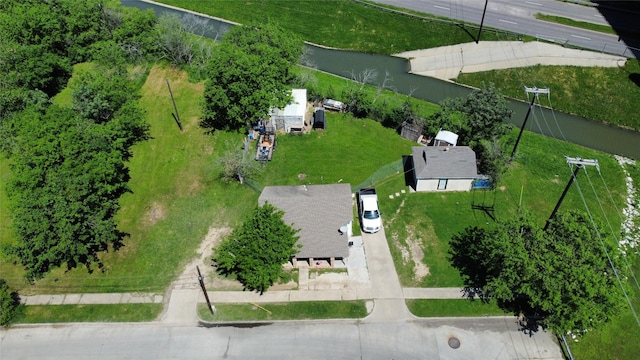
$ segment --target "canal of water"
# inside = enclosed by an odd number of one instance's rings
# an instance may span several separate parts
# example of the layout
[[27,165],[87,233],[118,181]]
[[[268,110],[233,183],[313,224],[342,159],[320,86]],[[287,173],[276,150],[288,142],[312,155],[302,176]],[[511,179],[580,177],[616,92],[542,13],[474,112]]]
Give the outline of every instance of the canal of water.
[[[320,47],[312,45],[306,45],[311,49],[309,57],[314,66],[319,70],[349,79],[353,75],[369,69],[375,70],[379,77],[378,82],[382,82],[384,76],[388,76],[393,80],[391,84],[398,93],[405,94],[434,103],[438,103],[447,98],[466,97],[472,89],[468,87],[450,82],[408,73],[408,62],[404,59],[383,55],[375,55]],[[574,143],[587,147],[640,160],[640,132],[615,127],[593,121],[577,116],[545,108],[537,108],[536,113],[539,121],[527,121],[527,130]],[[520,128],[530,104],[518,100],[508,99],[508,106],[514,113],[509,122]],[[120,0],[124,5],[137,7],[143,9],[152,8],[157,14],[168,13],[185,14],[184,10],[170,8],[137,0]],[[198,15],[205,18],[209,21],[211,32],[204,35],[213,38],[234,25],[219,19]],[[580,157],[579,153],[566,155]]]

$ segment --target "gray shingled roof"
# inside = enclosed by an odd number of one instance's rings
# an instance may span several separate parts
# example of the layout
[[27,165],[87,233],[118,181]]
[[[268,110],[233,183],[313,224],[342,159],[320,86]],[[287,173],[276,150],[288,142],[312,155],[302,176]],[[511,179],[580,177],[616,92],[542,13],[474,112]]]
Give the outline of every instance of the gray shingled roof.
[[449,179],[462,178],[473,178],[477,177],[477,169],[475,152],[470,148],[466,146],[445,147],[439,146],[432,146],[428,147],[418,146],[412,148],[414,167],[417,179],[424,179],[445,178]]
[[353,220],[353,209],[351,193],[351,188],[349,184],[332,184],[328,185],[278,186],[266,186],[260,196],[258,201],[261,206],[267,201],[285,212],[283,219],[286,223],[300,230],[298,234],[300,238],[298,242],[302,247],[297,255],[298,258],[346,258],[348,254],[348,240],[347,235],[340,235],[338,229]]

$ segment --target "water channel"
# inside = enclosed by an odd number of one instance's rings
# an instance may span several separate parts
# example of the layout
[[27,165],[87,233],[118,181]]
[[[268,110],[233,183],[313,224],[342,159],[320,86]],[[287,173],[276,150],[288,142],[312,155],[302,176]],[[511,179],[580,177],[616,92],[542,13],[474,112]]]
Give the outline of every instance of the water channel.
[[[408,62],[404,59],[383,55],[375,55],[349,51],[330,49],[309,45],[311,49],[310,59],[318,70],[351,79],[351,74],[357,74],[366,69],[375,69],[381,82],[386,73],[393,79],[391,84],[398,93],[405,94],[434,103],[438,103],[446,98],[465,97],[472,90],[468,87],[437,79],[408,73]],[[640,160],[640,132],[623,129],[592,121],[578,116],[544,108],[536,110],[538,122],[530,118],[527,124],[527,130],[567,141],[587,147]],[[509,122],[520,128],[530,104],[518,100],[508,99],[508,106],[514,113]],[[157,14],[168,13],[185,14],[183,10],[170,8],[137,0],[121,0],[123,5],[137,7],[141,9],[152,8]],[[205,36],[216,37],[218,31],[223,31],[233,25],[220,20],[206,17],[214,30]],[[580,157],[580,154],[565,154],[571,156]],[[636,113],[629,116],[640,116]]]

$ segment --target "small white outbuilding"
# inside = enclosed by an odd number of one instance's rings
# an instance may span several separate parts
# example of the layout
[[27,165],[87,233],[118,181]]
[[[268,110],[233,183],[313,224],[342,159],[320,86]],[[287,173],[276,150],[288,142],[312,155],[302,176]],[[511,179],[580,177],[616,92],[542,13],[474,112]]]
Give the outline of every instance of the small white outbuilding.
[[434,146],[455,146],[457,145],[458,135],[452,132],[445,130],[440,130],[436,136],[434,140]]
[[306,89],[292,89],[292,94],[293,100],[284,109],[274,108],[271,113],[272,115],[272,123],[275,124],[277,130],[283,130],[287,133],[293,131],[300,132],[304,130],[307,104],[307,93]]

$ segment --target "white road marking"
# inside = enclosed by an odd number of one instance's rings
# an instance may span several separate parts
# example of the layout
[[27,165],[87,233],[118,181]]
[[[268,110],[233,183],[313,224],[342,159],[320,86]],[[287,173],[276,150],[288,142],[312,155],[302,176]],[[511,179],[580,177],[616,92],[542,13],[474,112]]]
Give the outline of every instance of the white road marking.
[[446,10],[450,10],[450,8],[436,5],[433,6],[436,8]]
[[538,6],[542,6],[542,4],[528,1],[525,1],[525,3]]
[[511,24],[516,25],[518,24],[516,22],[500,19],[498,20],[501,22],[507,23]]
[[582,39],[586,40],[590,40],[592,39],[587,37],[575,35],[572,34],[571,36],[573,37]]

